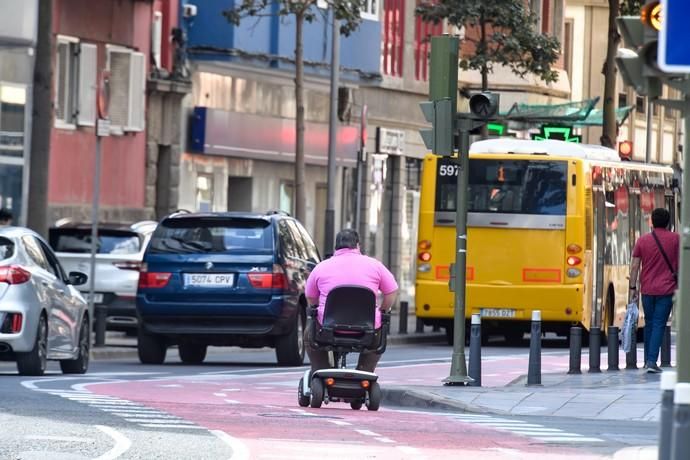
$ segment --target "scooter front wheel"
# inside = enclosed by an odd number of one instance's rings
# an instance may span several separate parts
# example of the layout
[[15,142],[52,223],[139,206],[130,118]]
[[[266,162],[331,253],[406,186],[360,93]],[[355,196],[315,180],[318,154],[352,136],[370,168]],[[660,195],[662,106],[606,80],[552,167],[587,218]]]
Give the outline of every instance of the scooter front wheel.
[[303,379],[300,379],[298,387],[298,403],[300,407],[308,407],[310,404],[310,397],[304,394],[303,381]]
[[367,409],[371,411],[376,411],[379,409],[382,396],[381,390],[378,382],[374,382],[370,385],[369,392],[369,399],[367,405]]
[[324,395],[324,385],[321,379],[317,378],[314,378],[311,383],[310,390],[310,404],[309,404],[311,408],[320,408],[322,404]]
[[363,405],[363,404],[362,400],[354,400],[356,401],[351,401],[350,405],[353,410],[360,410]]

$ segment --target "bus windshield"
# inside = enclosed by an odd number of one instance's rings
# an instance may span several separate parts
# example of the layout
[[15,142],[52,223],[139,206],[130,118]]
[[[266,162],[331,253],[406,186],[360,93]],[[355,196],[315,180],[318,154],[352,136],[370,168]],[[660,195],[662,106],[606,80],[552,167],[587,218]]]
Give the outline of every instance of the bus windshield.
[[[499,213],[565,216],[566,209],[567,163],[564,161],[471,159],[469,171],[469,190],[468,211],[476,213]],[[448,212],[456,210],[456,194],[457,166],[451,159],[443,158],[438,160],[436,208],[436,212]]]

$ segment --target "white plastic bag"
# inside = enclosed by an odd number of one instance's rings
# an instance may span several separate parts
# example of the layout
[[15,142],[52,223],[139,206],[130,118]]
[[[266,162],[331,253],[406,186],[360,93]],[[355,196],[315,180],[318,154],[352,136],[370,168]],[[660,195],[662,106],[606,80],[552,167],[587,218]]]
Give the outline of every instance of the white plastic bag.
[[622,330],[622,348],[625,353],[629,353],[633,346],[633,340],[637,340],[632,338],[634,332],[636,335],[636,330],[639,313],[637,302],[632,302],[628,304]]

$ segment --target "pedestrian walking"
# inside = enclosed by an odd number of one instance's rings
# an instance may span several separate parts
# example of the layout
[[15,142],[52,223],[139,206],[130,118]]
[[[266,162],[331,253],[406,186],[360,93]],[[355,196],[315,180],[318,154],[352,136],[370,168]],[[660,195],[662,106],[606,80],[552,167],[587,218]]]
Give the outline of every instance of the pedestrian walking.
[[[651,232],[640,237],[635,245],[630,269],[629,287],[630,289],[629,298],[631,302],[636,301],[641,297],[645,320],[644,339],[646,352],[644,368],[650,373],[658,373],[662,372],[657,363],[661,344],[666,324],[672,309],[674,291],[677,287],[677,276],[679,264],[679,235],[669,230],[670,215],[669,211],[663,208],[655,208],[652,213],[652,222],[653,228]],[[638,279],[640,287],[638,292]]]

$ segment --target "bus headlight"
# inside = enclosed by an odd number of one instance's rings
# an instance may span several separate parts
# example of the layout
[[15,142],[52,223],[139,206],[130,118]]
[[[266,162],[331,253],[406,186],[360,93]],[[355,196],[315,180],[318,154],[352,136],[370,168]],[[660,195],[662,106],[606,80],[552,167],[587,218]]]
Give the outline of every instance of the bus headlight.
[[575,278],[581,275],[581,271],[579,269],[573,268],[571,268],[567,270],[567,276],[571,278]]
[[431,265],[427,263],[420,263],[417,268],[418,272],[426,273],[431,271]]

